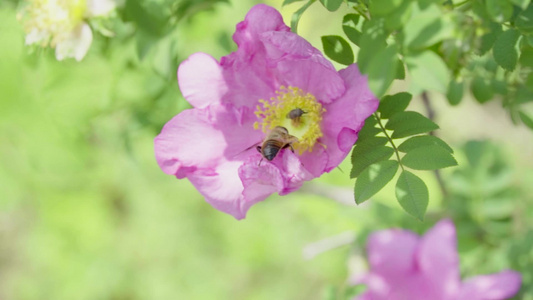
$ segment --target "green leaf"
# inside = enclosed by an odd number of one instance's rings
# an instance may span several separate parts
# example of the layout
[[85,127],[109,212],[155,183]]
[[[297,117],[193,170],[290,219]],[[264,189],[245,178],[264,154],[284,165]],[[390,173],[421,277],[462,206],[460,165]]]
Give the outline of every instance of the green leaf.
[[526,67],[533,68],[533,48],[526,48],[521,52],[519,60],[520,65]]
[[518,31],[513,29],[509,29],[501,34],[497,39],[493,47],[493,55],[496,62],[503,68],[509,71],[513,71],[516,65],[518,58],[518,52],[517,45],[520,35]]
[[362,284],[357,284],[359,285],[345,287],[347,288],[345,289],[344,294],[344,298],[341,299],[351,299],[361,294],[366,291],[367,288],[366,285]]
[[282,4],[282,6],[286,6],[286,5],[296,2],[303,1],[305,0],[284,0]]
[[404,27],[405,38],[404,39],[404,45],[411,49],[418,50],[426,48],[439,42],[447,38],[453,37],[453,22],[450,14],[443,14],[438,5],[431,5],[426,10],[420,11],[416,8],[411,17]]
[[533,119],[524,113],[525,112],[520,111],[519,114],[521,120],[524,124],[525,125],[531,129],[533,129]]
[[299,21],[302,15],[316,0],[310,0],[308,2],[295,12],[293,14],[291,18],[291,31],[295,33],[297,33],[297,29]]
[[386,144],[388,140],[386,137],[380,136],[373,136],[365,139],[358,139],[355,145],[354,153],[352,153],[352,157],[355,158],[380,146],[382,146]]
[[385,24],[386,29],[390,30],[394,30],[399,29],[406,24],[410,17],[414,6],[416,6],[416,1],[405,0],[407,1],[402,1],[401,5],[386,17]]
[[522,9],[522,10],[527,8],[529,3],[530,3],[530,0],[510,0],[510,2],[516,5]]
[[412,137],[403,142],[398,148],[399,151],[404,152],[409,152],[417,148],[431,146],[438,146],[446,150],[450,153],[453,153],[453,149],[441,139],[435,136],[429,135],[422,135],[413,137]]
[[482,36],[481,37],[481,44],[479,49],[478,52],[479,55],[482,55],[489,51],[493,46],[499,35],[503,32],[502,29],[502,25],[498,23],[492,22],[491,22],[489,26],[488,32]]
[[320,0],[324,7],[331,12],[338,10],[343,1],[344,0]]
[[363,25],[363,30],[364,34],[360,37],[360,47],[357,60],[358,66],[363,74],[368,74],[367,68],[374,55],[378,52],[386,47],[386,42],[387,34],[385,30],[384,25],[385,20],[381,18],[376,18],[378,19],[366,20]]
[[431,90],[439,92],[443,94],[446,93],[450,76],[447,67],[441,58],[433,52],[429,51],[424,51],[424,52],[411,56],[407,56],[405,60],[412,79],[412,84],[415,88],[416,91]]
[[374,116],[372,115],[366,119],[363,127],[358,134],[358,138],[356,144],[366,139],[374,136],[383,131],[379,128],[376,128],[377,122]]
[[354,55],[350,45],[342,37],[338,36],[322,36],[321,38],[324,50],[324,52],[328,57],[337,62],[346,65],[351,65],[354,61]]
[[494,97],[494,92],[490,81],[481,77],[476,77],[471,83],[471,89],[472,93],[477,101],[480,103],[484,103],[490,100]]
[[426,211],[429,199],[429,195],[428,190],[424,182],[419,177],[408,171],[404,170],[398,179],[396,186],[396,198],[405,211],[415,217],[422,221]]
[[447,91],[446,96],[450,105],[454,106],[459,104],[461,102],[464,92],[464,82],[459,82],[455,80],[451,80],[448,86],[448,90]]
[[398,61],[397,55],[398,53],[398,49],[396,45],[391,45],[386,48],[381,50],[373,57],[369,64],[368,69],[368,84],[372,92],[379,98],[383,96],[390,86],[395,76],[395,72],[390,70],[396,70]]
[[355,203],[360,204],[369,199],[383,188],[386,184],[392,180],[398,169],[399,163],[394,160],[388,160],[386,161],[382,161],[371,165],[362,172],[356,181],[354,191]]
[[371,148],[367,145],[363,147],[357,145],[352,152],[352,168],[350,176],[351,178],[355,178],[359,176],[367,167],[377,162],[387,160],[393,155],[394,151],[392,148],[385,146],[375,146]]
[[344,32],[350,41],[357,45],[359,45],[361,36],[362,34],[356,27],[359,21],[359,15],[355,14],[348,14],[344,16],[342,26]]
[[505,0],[486,0],[486,8],[489,15],[495,22],[502,23],[507,21],[511,18],[513,11],[513,6],[509,1]]
[[394,114],[405,110],[412,99],[412,95],[406,92],[403,92],[392,95],[388,95],[382,98],[379,105],[378,110],[380,113],[380,117],[384,119],[388,119]]
[[369,6],[369,10],[372,17],[381,16],[385,16],[394,11],[402,4],[402,0],[381,0],[377,1],[370,1]]
[[405,68],[404,64],[402,60],[398,58],[397,67],[397,69],[395,73],[395,79],[397,79],[401,80],[405,79]]
[[418,134],[429,132],[438,129],[438,125],[429,119],[417,112],[411,111],[403,111],[405,112],[400,112],[393,115],[388,122],[385,127],[386,129],[393,130],[392,139],[401,138],[413,135]]
[[515,22],[516,28],[522,32],[523,34],[527,34],[528,35],[533,34],[533,5],[530,5],[527,9],[521,12],[517,17]]
[[450,152],[446,149],[439,145],[427,145],[429,146],[419,147],[407,152],[401,160],[403,165],[413,169],[420,170],[434,170],[448,167],[457,165],[456,161]]

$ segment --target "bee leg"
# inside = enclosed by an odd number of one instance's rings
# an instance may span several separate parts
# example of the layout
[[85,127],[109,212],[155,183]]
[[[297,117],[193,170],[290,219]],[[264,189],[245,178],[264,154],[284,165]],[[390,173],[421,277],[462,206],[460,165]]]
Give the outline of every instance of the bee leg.
[[263,161],[263,157],[262,157],[258,164],[258,166],[260,166],[262,161]]
[[293,153],[295,152],[293,146],[289,144],[290,148]]
[[258,146],[256,147],[257,151],[261,153],[262,148],[260,147],[262,146]]

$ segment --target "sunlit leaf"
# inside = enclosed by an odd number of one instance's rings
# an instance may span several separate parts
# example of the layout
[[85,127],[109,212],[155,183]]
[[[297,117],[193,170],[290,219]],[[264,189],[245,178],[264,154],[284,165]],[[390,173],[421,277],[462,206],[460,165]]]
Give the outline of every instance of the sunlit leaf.
[[364,169],[365,170],[368,166],[377,162],[387,160],[393,155],[394,151],[392,148],[385,146],[375,146],[370,149],[363,147],[356,146],[352,152],[352,168],[350,176],[352,178],[358,177]]
[[363,30],[364,34],[361,36],[359,45],[360,47],[358,54],[357,60],[358,66],[363,74],[367,74],[368,72],[367,68],[375,54],[386,47],[386,42],[387,34],[384,26],[385,20],[381,18],[377,18],[379,19],[365,20],[363,26]]
[[382,98],[379,105],[378,112],[380,112],[380,117],[384,119],[388,119],[394,114],[405,110],[409,104],[412,98],[412,95],[406,92],[402,92],[392,95],[388,95]]
[[372,16],[384,16],[394,11],[401,5],[403,1],[401,0],[381,0],[377,1],[370,1],[369,6],[369,10]]
[[394,160],[388,160],[386,161],[382,161],[371,165],[360,174],[356,181],[354,191],[355,203],[360,204],[369,199],[383,188],[393,178],[397,171],[399,166],[398,162]]
[[519,30],[524,34],[533,34],[533,5],[530,5],[527,9],[523,11],[518,15],[516,19],[515,24],[518,30]]
[[525,125],[531,129],[533,129],[533,119],[524,113],[525,112],[520,111],[519,114],[520,118],[524,124]]
[[342,26],[344,32],[350,41],[357,45],[359,45],[361,36],[362,34],[356,27],[359,21],[359,15],[355,14],[348,14],[344,16]]
[[393,130],[392,138],[401,138],[406,137],[412,135],[424,133],[438,129],[438,125],[424,116],[417,112],[411,111],[405,111],[394,114],[387,123],[385,127],[386,129]]
[[397,55],[398,48],[394,45],[392,45],[378,52],[372,59],[368,67],[368,84],[371,90],[378,98],[382,97],[390,86],[395,77],[395,73],[390,70],[396,70],[398,61]]
[[448,150],[439,145],[426,145],[428,146],[418,147],[413,149],[407,152],[401,160],[403,165],[413,169],[420,170],[434,170],[448,167],[457,165],[456,161]]
[[429,195],[428,190],[424,182],[419,177],[408,171],[404,170],[398,179],[395,191],[397,200],[405,211],[415,217],[422,221],[426,211],[429,199]]
[[453,26],[449,15],[443,13],[437,5],[432,5],[422,12],[415,10],[415,11],[409,21],[405,24],[404,29],[405,36],[403,44],[412,49],[423,49],[439,42],[446,38],[449,38],[453,36]]
[[353,63],[354,59],[354,55],[350,45],[342,37],[338,36],[323,36],[321,37],[323,48],[324,48],[324,52],[328,57],[337,62],[345,65],[349,65]]
[[376,127],[377,122],[374,116],[372,115],[366,119],[363,127],[358,134],[358,139],[356,143],[360,143],[364,140],[366,139],[374,136],[382,131],[381,129]]
[[494,21],[501,23],[507,21],[511,18],[513,11],[513,6],[509,1],[505,0],[486,0],[486,8],[488,13]]
[[421,90],[429,90],[446,93],[450,75],[447,67],[441,58],[433,52],[429,51],[424,51],[422,53],[406,57],[406,63],[408,67],[408,72],[412,78],[412,84],[419,88]]
[[441,147],[450,153],[453,153],[453,149],[441,139],[435,136],[429,135],[422,135],[420,136],[415,136],[408,139],[398,146],[398,150],[401,152],[409,152],[417,148],[431,146],[437,146]]
[[337,10],[340,6],[342,4],[343,0],[320,0],[320,1],[324,7],[328,10],[332,12]]

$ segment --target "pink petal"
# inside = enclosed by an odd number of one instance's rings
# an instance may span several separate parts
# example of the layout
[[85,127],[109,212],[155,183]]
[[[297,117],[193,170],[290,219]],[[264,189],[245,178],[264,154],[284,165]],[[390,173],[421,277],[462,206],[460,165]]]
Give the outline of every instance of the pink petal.
[[329,160],[328,152],[324,148],[321,144],[315,144],[315,145],[311,152],[306,151],[299,156],[299,159],[301,163],[303,168],[304,168],[311,174],[315,177],[320,177],[326,170],[326,166]]
[[428,284],[433,286],[435,290],[440,290],[442,295],[449,297],[452,295],[456,295],[459,289],[460,282],[459,265],[459,259],[457,253],[455,227],[451,220],[446,219],[439,222],[422,237],[417,254],[417,259],[419,270],[429,279]]
[[270,31],[262,34],[261,39],[263,42],[269,59],[275,62],[279,61],[281,59],[287,59],[296,60],[307,59],[320,64],[327,69],[336,71],[331,62],[325,58],[319,50],[315,48],[306,40],[293,32],[279,31]]
[[282,176],[279,168],[265,160],[261,161],[261,165],[259,163],[261,155],[258,153],[255,155],[250,155],[247,161],[239,169],[239,177],[243,184],[244,188],[243,194],[244,200],[241,205],[241,211],[245,212],[254,204],[263,200],[273,193],[279,192],[283,190],[284,184]]
[[511,298],[519,291],[521,284],[521,275],[517,272],[508,270],[495,274],[474,277],[466,280],[462,285],[460,295],[457,299],[460,300],[498,300]]
[[262,133],[253,129],[253,124],[255,117],[248,109],[236,109],[230,106],[211,105],[203,109],[191,109],[183,111],[167,123],[154,141],[156,158],[159,165],[164,172],[182,178],[193,172],[201,172],[205,174],[210,174],[214,168],[224,160],[233,160],[241,153],[261,141],[263,137]]
[[273,70],[267,68],[265,59],[259,53],[248,60],[241,60],[235,55],[226,56],[221,59],[221,63],[224,69],[224,79],[227,85],[231,87],[223,97],[223,102],[232,104],[237,107],[241,107],[246,106],[254,109],[258,103],[259,99],[267,100],[274,96],[278,85],[276,79],[273,75]]
[[223,95],[227,94],[228,88],[223,75],[222,69],[216,60],[207,54],[203,53],[194,53],[186,60],[181,63],[178,69],[177,76],[180,89],[185,99],[195,108],[203,108],[210,104],[221,103]]
[[279,164],[279,159],[277,162],[273,161],[273,162],[280,170],[283,177],[284,183],[284,187],[280,194],[281,195],[285,195],[298,189],[302,186],[303,182],[310,180],[315,177],[307,170],[297,155],[293,153],[287,149],[283,150],[281,164]]
[[286,26],[280,13],[275,9],[269,6],[262,4],[258,4],[251,8],[247,14],[244,21],[237,24],[236,31],[233,36],[233,39],[239,47],[239,52],[248,53],[250,56],[254,52],[261,50],[262,44],[258,42],[262,33],[270,31],[290,31],[290,28]]
[[420,238],[415,234],[409,231],[396,229],[385,230],[374,233],[368,239],[367,247],[368,259],[370,264],[372,273],[382,275],[388,281],[394,282],[410,273],[415,269],[415,259],[414,254]]
[[366,77],[359,72],[357,65],[353,64],[339,72],[346,85],[346,91],[342,97],[325,106],[326,110],[323,116],[323,122],[322,126],[324,134],[320,141],[327,146],[326,150],[329,156],[329,161],[325,169],[328,172],[342,162],[352,148],[357,139],[357,134],[364,124],[364,120],[377,110],[380,101],[373,95],[368,86]]
[[238,176],[238,171],[243,162],[241,161],[223,161],[217,165],[212,169],[210,174],[206,173],[192,173],[188,174],[188,179],[213,207],[219,210],[232,215],[238,220],[243,219],[246,215],[246,210],[243,210],[244,195],[242,195],[243,191],[243,185]]
[[339,97],[344,93],[345,89],[344,82],[337,72],[325,67],[321,64],[308,59],[304,60],[282,60],[277,63],[276,68],[279,73],[277,76],[281,85],[288,86],[298,87],[304,91],[310,93],[316,97],[319,102],[326,103],[330,103],[334,99]]

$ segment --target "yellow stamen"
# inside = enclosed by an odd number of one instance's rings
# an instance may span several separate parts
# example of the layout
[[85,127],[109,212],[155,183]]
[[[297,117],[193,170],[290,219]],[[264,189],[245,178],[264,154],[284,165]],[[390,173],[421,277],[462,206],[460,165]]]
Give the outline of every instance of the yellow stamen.
[[[306,151],[312,151],[315,144],[319,138],[323,136],[320,125],[322,120],[322,114],[326,111],[312,94],[303,92],[302,90],[296,87],[286,87],[282,86],[276,93],[277,97],[273,97],[268,101],[261,98],[259,101],[261,105],[258,105],[255,114],[260,120],[254,124],[254,129],[260,129],[266,133],[277,126],[282,126],[288,129],[288,133],[296,137],[300,140],[292,145],[301,154]],[[297,119],[290,119],[288,116],[293,109],[301,109],[304,113]]]

